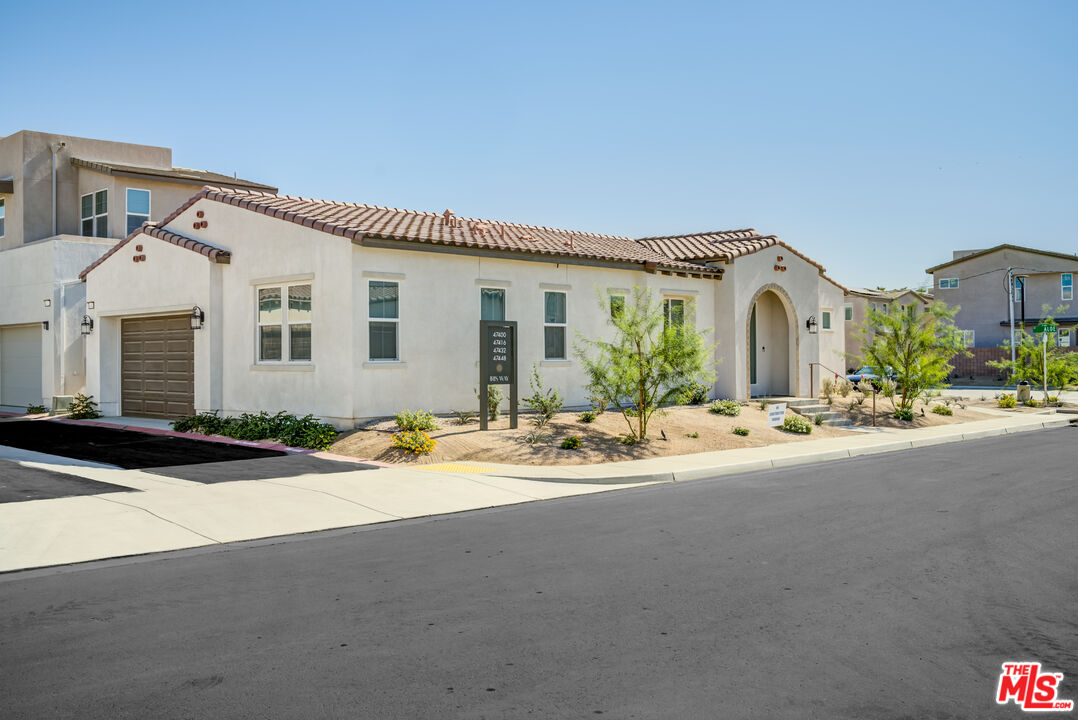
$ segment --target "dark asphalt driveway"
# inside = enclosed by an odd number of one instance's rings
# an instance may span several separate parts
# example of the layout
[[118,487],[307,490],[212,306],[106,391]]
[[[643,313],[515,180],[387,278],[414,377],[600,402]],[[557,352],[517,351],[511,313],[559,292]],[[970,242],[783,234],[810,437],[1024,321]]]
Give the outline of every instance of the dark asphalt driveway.
[[0,696],[6,718],[518,718],[1018,718],[1023,712],[993,702],[1001,662],[1033,659],[1064,675],[1062,696],[1078,698],[1078,429],[1066,428],[790,469],[631,490],[219,549],[0,576]]

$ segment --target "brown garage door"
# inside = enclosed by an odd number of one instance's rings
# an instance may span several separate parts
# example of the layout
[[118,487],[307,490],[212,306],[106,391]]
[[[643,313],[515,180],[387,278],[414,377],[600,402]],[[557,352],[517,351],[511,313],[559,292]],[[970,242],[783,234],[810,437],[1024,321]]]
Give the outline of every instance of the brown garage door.
[[128,319],[122,320],[122,413],[126,415],[173,418],[194,413],[193,332],[190,327],[190,316],[183,316]]

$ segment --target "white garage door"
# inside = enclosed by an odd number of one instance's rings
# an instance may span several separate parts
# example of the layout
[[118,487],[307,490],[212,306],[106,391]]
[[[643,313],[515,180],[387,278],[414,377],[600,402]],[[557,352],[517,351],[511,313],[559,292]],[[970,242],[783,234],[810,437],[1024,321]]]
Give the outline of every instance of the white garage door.
[[24,407],[30,404],[40,404],[42,400],[42,346],[41,329],[39,325],[32,326],[0,328],[0,405]]

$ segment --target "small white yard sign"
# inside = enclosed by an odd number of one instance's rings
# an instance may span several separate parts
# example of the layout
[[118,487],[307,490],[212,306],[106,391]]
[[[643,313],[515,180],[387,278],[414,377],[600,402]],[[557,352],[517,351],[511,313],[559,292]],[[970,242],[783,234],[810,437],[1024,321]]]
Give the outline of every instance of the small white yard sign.
[[783,403],[775,403],[767,406],[768,417],[767,422],[767,427],[774,427],[782,425],[785,415],[787,405],[784,401]]

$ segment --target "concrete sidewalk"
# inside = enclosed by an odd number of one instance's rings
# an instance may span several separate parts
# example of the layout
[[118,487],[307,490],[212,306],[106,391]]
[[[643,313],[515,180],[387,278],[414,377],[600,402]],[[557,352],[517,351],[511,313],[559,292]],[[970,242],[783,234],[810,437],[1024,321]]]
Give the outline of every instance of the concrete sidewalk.
[[203,484],[131,470],[52,463],[47,458],[21,459],[24,465],[63,472],[142,491],[8,503],[0,505],[0,572],[355,526],[613,490],[661,482],[680,481],[838,459],[1068,425],[1071,416],[1011,415],[970,423],[906,430],[891,430],[753,448],[587,466],[536,467],[486,464],[404,467],[212,484]]

